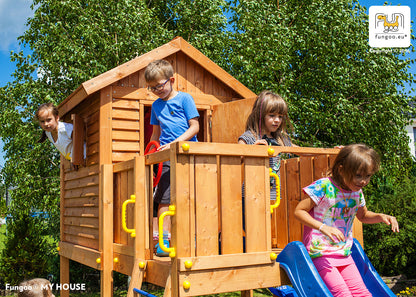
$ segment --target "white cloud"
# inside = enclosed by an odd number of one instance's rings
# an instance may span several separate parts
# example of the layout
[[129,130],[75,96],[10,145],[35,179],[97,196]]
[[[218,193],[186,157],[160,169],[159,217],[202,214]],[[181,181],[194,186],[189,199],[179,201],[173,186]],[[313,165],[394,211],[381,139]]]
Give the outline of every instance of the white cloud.
[[34,2],[31,0],[0,0],[0,51],[8,51],[17,45],[17,37],[21,36],[25,32],[26,28],[27,19],[33,16],[33,12],[29,6]]

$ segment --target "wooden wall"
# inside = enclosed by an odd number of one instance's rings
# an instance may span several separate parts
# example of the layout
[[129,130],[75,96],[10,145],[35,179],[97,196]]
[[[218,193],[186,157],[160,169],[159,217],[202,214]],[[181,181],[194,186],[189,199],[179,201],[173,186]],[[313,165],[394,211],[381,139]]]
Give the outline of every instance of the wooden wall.
[[[69,161],[61,157],[61,240],[64,241],[95,249],[98,249],[99,240],[99,221],[98,217],[99,211],[99,166],[98,162],[99,126],[99,101],[98,96],[92,96],[89,100],[85,101],[72,112],[81,116],[86,125],[86,167],[81,167],[76,171],[71,168]],[[63,120],[69,122],[71,115],[67,115]]]

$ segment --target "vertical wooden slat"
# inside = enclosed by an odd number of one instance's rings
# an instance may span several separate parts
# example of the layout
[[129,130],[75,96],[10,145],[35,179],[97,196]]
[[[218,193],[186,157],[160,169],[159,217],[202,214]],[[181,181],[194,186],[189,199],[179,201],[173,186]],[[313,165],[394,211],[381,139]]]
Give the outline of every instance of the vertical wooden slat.
[[196,251],[196,256],[206,256],[218,254],[219,247],[218,242],[218,219],[217,178],[218,171],[217,168],[216,156],[195,156],[195,179],[196,219],[197,223],[196,228],[196,238],[197,242]]
[[288,206],[287,183],[288,185],[287,178],[287,160],[282,160],[280,170],[281,195],[281,199],[280,206],[273,212],[276,213],[275,221],[277,238],[277,248],[284,248],[288,243],[288,219],[287,212]]
[[289,159],[287,163],[287,179],[291,181],[287,186],[288,208],[287,207],[288,217],[289,241],[290,242],[294,240],[298,240],[301,235],[301,231],[296,228],[293,231],[293,226],[296,226],[297,221],[294,217],[294,211],[300,199],[300,180],[299,161],[298,157],[293,159]]
[[111,164],[105,164],[101,166],[100,193],[101,200],[100,201],[100,227],[99,234],[101,234],[99,241],[99,248],[102,253],[101,266],[102,264],[101,277],[101,292],[102,296],[109,297],[113,295],[113,279],[112,275],[113,265],[113,235],[112,228],[107,227],[113,225],[113,172]]
[[244,160],[245,167],[244,171],[245,177],[245,214],[246,252],[253,252],[268,250],[267,237],[270,236],[267,232],[267,226],[270,226],[270,222],[266,218],[270,216],[270,204],[269,206],[270,197],[269,175],[265,171],[269,169],[265,165],[265,158],[250,158],[246,157]]
[[122,229],[121,222],[122,222],[121,211],[122,202],[121,195],[121,175],[122,174],[118,173],[114,175],[114,202],[113,200],[114,206],[114,225],[113,229],[114,235],[114,242],[117,243],[122,243],[121,239],[123,231]]
[[112,141],[112,88],[111,86],[103,88],[100,92],[100,112],[99,119],[100,123],[99,138],[99,164],[112,164],[112,153],[111,149]]
[[198,64],[194,63],[194,77],[195,93],[202,93],[204,88],[204,72],[202,68]]
[[187,92],[186,67],[185,58],[184,54],[179,52],[179,53],[176,54],[176,59],[177,63],[176,65],[177,79],[177,89],[178,91]]
[[[303,191],[302,189],[307,186],[311,184],[314,180],[313,179],[313,157],[307,156],[309,157],[300,157],[300,200],[298,201],[305,199],[307,196]],[[302,241],[303,237],[303,226],[298,220],[294,220],[293,223],[293,238],[297,238],[296,240]]]
[[318,155],[314,157],[314,181],[319,179],[325,177],[328,170],[329,169],[328,164],[328,160],[327,155]]
[[[119,212],[121,220],[122,218],[122,204],[128,199],[128,194],[127,189],[128,185],[127,176],[127,171],[123,171],[119,173],[120,177],[120,193]],[[128,240],[129,234],[125,232],[122,228],[122,226],[120,223],[120,243],[123,244],[127,245],[128,244]],[[132,215],[131,208],[131,204],[128,204],[126,208],[126,216],[128,217]],[[131,225],[128,225],[129,228],[132,228]]]
[[196,64],[193,61],[193,60],[187,57],[186,60],[186,70],[187,86],[186,88],[188,93],[196,93],[195,80],[195,68]]
[[220,158],[221,198],[221,248],[222,254],[240,253],[243,252],[243,237],[242,214],[242,195],[241,172],[241,160],[239,156],[233,157],[224,156]]
[[148,201],[149,189],[147,188],[149,176],[146,175],[145,165],[145,161],[144,156],[140,156],[135,158],[134,172],[135,181],[134,179],[134,191],[136,198],[134,213],[134,227],[136,231],[135,246],[135,258],[145,259],[145,250],[149,245],[149,234],[150,230],[146,227],[149,220],[149,208]]
[[[189,157],[189,190],[189,218],[190,240],[190,246],[191,254],[189,254],[193,257],[196,256],[196,215],[195,210],[196,206],[195,199],[195,186],[196,188],[195,181],[195,155],[194,157],[193,155]],[[191,239],[193,238],[194,240]]]
[[139,111],[139,116],[140,122],[139,120],[140,128],[140,132],[139,130],[140,136],[139,134],[140,140],[140,144],[139,142],[140,148],[140,154],[143,155],[144,155],[145,147],[145,117],[144,112],[145,106],[142,104],[140,104]]
[[[175,155],[175,149],[171,149],[170,157],[171,167],[171,205],[176,205],[176,213],[172,218],[172,238],[171,242],[173,247],[175,247],[177,257],[187,257],[191,256],[190,245],[190,218],[189,187],[190,178],[189,161],[190,156],[186,155]],[[172,296],[178,296],[179,288],[179,274],[178,276],[179,267],[177,261],[172,261],[170,284],[171,282]]]
[[[131,195],[136,193],[135,192],[135,180],[134,175],[135,171],[133,170],[128,170],[127,173],[127,199],[131,199]],[[134,228],[135,224],[135,203],[129,203],[127,209],[127,226],[129,226],[129,228]],[[128,246],[134,246],[134,238],[132,238],[130,234],[127,237],[127,242]]]
[[73,131],[72,136],[73,142],[72,163],[75,165],[84,165],[84,151],[85,133],[85,129],[84,120],[77,114],[72,114],[71,117],[73,124]]

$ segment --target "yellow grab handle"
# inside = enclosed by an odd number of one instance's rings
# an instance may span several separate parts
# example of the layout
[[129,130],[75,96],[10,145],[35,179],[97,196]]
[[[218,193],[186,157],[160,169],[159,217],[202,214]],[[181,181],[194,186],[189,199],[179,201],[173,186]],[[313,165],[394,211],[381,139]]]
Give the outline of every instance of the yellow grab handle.
[[172,216],[175,215],[176,211],[176,207],[173,205],[169,205],[169,210],[162,213],[159,218],[159,247],[164,251],[170,254],[168,255],[172,258],[176,256],[176,252],[174,247],[169,247],[169,248],[164,245],[163,234],[163,225],[164,217],[170,215],[168,216]]
[[271,168],[269,168],[270,172],[270,177],[274,178],[276,182],[276,201],[275,203],[271,205],[271,213],[273,213],[273,210],[279,206],[280,204],[280,180],[277,174],[273,172]]
[[135,199],[136,199],[135,195],[131,195],[129,199],[123,202],[122,207],[122,227],[125,232],[131,234],[131,237],[135,237],[136,235],[135,229],[131,229],[127,228],[126,219],[126,209],[128,204],[131,203],[135,203]]

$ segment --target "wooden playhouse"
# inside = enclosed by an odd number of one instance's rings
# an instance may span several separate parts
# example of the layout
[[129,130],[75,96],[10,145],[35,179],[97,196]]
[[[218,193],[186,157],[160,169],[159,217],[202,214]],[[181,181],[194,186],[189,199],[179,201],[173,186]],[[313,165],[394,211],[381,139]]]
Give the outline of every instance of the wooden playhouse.
[[[275,286],[289,282],[274,257],[288,242],[302,239],[302,226],[293,218],[293,210],[302,196],[301,188],[325,173],[338,150],[332,149],[274,147],[274,152],[263,146],[237,145],[237,138],[244,130],[246,120],[256,95],[180,37],[84,83],[59,105],[61,120],[74,123],[74,163],[82,165],[76,172],[67,161],[61,157],[61,240],[59,246],[61,283],[70,283],[69,259],[99,270],[101,274],[101,296],[112,296],[112,273],[116,271],[131,276],[128,295],[133,296],[133,288],[140,288],[143,281],[165,287],[165,296],[194,296],[232,291],[239,291],[250,296],[252,289]],[[200,117],[199,143],[177,143],[168,150],[144,156],[144,151],[150,135],[148,113],[156,97],[146,89],[144,70],[148,63],[156,59],[166,59],[173,65],[175,72],[175,88],[193,95]],[[172,215],[171,259],[154,257],[152,234],[153,226],[152,179],[153,165],[165,160],[171,161],[171,197],[174,208],[166,215]],[[281,204],[272,212],[270,205],[268,157],[281,152],[289,152],[300,156],[281,162]],[[355,224],[354,235],[362,241],[361,225]],[[242,199],[242,186],[245,182],[245,205],[243,214]],[[86,141],[86,160],[82,156],[82,146]],[[60,296],[68,296],[70,291],[62,291]]]

